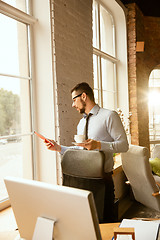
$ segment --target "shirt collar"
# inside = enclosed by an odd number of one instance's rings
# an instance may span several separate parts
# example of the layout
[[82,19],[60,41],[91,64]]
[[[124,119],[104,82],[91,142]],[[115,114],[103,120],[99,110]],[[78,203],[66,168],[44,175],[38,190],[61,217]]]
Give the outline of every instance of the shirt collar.
[[[97,103],[91,110],[89,113],[93,114],[91,115],[96,115],[98,112],[100,108],[100,107]],[[86,112],[85,114],[84,112],[83,117],[86,118],[87,116]]]

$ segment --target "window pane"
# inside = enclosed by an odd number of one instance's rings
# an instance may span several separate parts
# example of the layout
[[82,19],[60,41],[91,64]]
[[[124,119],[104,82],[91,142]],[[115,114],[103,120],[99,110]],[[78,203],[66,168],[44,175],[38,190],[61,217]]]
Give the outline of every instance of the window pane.
[[4,0],[2,1],[14,7],[19,9],[20,10],[24,12],[27,12],[26,7],[26,2],[29,2],[25,0]]
[[98,22],[98,3],[95,1],[93,1],[93,47],[98,48],[99,48],[99,37]]
[[[29,56],[28,31],[29,27],[25,24],[19,22],[4,15],[0,14],[0,27],[1,31],[0,44],[0,200],[3,200],[7,195],[7,194],[3,180],[5,176],[10,175],[19,177],[32,178],[32,147],[31,124],[31,100],[30,85]],[[24,1],[20,2],[24,4]]]
[[94,93],[95,101],[98,105],[99,103],[98,94],[98,90],[94,90]]
[[7,141],[0,141],[0,201],[8,197],[4,182],[4,177],[7,176],[23,177],[32,179],[32,173],[30,170],[32,165],[31,158],[32,160],[31,141],[31,136],[26,136],[24,137],[14,138],[10,138],[9,137]]
[[0,128],[0,136],[12,135],[17,134],[25,134],[31,132],[30,113],[30,102],[29,95],[30,97],[29,88],[29,81],[27,80],[15,78],[6,77],[0,76],[0,123],[1,121]]
[[114,31],[112,18],[110,14],[101,6],[100,7],[100,26],[101,44],[101,51],[108,53],[110,55],[115,56],[114,43]]
[[115,109],[115,108],[114,93],[103,91],[103,107],[109,109]]
[[100,76],[100,57],[96,56],[98,55],[93,55],[93,61],[94,77],[94,87],[95,99],[96,103],[100,105],[101,106],[102,106],[101,99],[101,91]]
[[158,69],[156,69],[152,71],[149,78],[149,87],[160,87],[160,70]]
[[98,57],[95,55],[93,55],[93,63],[94,77],[94,88],[98,89],[99,84],[98,83],[99,79],[98,81]]
[[154,78],[156,78],[160,79],[160,70],[159,69],[155,69],[154,71],[153,69]]
[[149,113],[149,132],[150,140],[160,140],[160,71],[159,69],[155,69],[151,72],[149,80],[149,97],[148,101]]
[[159,89],[152,88],[150,89],[149,100],[149,119],[150,135],[150,140],[160,140],[160,91],[157,90]]
[[27,27],[26,25],[10,18],[2,14],[0,14],[0,27],[1,31],[0,44],[0,73],[27,77],[29,76],[28,59],[28,50],[27,45],[28,47],[27,36]]
[[115,87],[114,72],[114,64],[111,62],[107,60],[102,58],[101,60],[102,68],[102,89],[104,90],[111,91],[115,91]]

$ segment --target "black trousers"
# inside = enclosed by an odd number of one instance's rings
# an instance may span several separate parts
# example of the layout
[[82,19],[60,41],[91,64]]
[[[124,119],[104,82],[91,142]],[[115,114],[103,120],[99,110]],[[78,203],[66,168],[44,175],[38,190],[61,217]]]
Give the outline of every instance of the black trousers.
[[103,222],[106,223],[115,222],[116,220],[116,215],[114,207],[115,196],[114,191],[115,191],[114,187],[114,183],[112,177],[112,173],[108,173],[110,174],[105,174],[104,178],[105,184],[105,192],[104,205]]
[[114,185],[112,177],[112,173],[109,173],[105,174],[103,179],[92,179],[82,178],[70,176],[63,174],[63,185],[66,186],[73,187],[77,188],[91,191],[93,194],[97,211],[99,222],[100,223],[104,223],[115,222],[114,200],[115,197],[114,192]]

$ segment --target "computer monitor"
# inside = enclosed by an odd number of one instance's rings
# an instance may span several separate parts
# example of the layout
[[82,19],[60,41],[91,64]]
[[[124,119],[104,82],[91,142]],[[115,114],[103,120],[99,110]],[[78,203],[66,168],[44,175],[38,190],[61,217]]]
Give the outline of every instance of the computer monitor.
[[[42,239],[48,240],[48,239],[65,240],[101,240],[101,236],[99,226],[97,214],[93,197],[92,193],[88,191],[79,189],[56,185],[46,183],[33,180],[29,180],[20,178],[11,177],[7,177],[4,179],[11,203],[11,204],[15,217],[20,235],[20,237],[29,240],[33,239],[38,240]],[[47,233],[51,230],[52,237],[47,239],[47,234],[42,237],[42,235]],[[50,222],[46,224],[45,220]],[[50,223],[53,223],[52,228]]]

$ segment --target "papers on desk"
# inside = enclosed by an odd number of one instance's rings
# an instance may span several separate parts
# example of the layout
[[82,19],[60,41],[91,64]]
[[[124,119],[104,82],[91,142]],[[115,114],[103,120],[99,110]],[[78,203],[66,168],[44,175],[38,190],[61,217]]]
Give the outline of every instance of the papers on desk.
[[[135,240],[158,240],[159,230],[160,221],[149,221],[137,220],[123,219],[120,225],[120,227],[127,228],[127,227],[134,228],[135,230]],[[118,235],[117,240],[132,240],[132,236],[130,235]]]

